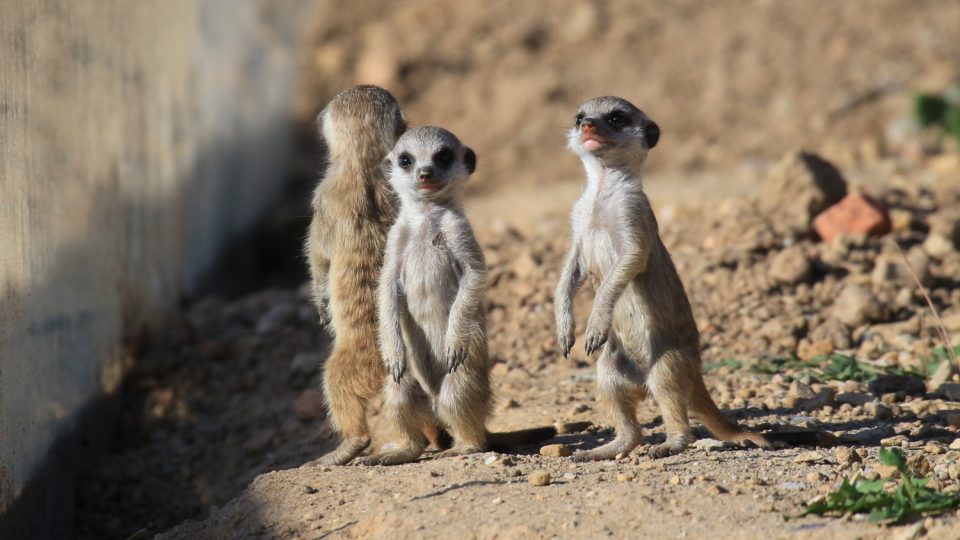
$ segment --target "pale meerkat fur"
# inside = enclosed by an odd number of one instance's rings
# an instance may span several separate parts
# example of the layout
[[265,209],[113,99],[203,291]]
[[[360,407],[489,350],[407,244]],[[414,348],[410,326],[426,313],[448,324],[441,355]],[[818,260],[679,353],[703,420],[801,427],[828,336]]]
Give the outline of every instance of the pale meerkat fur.
[[668,252],[659,235],[657,221],[642,185],[642,169],[649,151],[659,141],[659,127],[631,103],[616,97],[599,97],[581,104],[573,127],[568,133],[568,148],[582,160],[587,176],[586,187],[571,213],[572,241],[555,294],[556,324],[561,351],[566,357],[575,341],[572,299],[588,276],[599,280],[585,336],[586,353],[600,352],[597,364],[598,397],[610,407],[615,418],[616,437],[611,443],[575,454],[577,460],[609,459],[631,452],[642,440],[635,406],[650,393],[659,405],[667,433],[667,441],[654,447],[650,454],[655,458],[680,453],[694,438],[687,414],[693,414],[719,439],[770,446],[762,435],[741,430],[723,416],[710,396],[703,381],[698,332],[685,290]]
[[[328,167],[313,196],[312,204],[313,216],[305,247],[312,279],[314,301],[324,322],[334,337],[332,351],[324,365],[323,386],[331,422],[343,438],[337,449],[319,459],[323,464],[346,464],[370,444],[370,432],[366,416],[367,402],[380,392],[386,374],[377,344],[376,293],[387,233],[396,215],[397,200],[380,167],[384,157],[407,127],[406,117],[394,97],[384,89],[373,86],[356,86],[336,95],[319,115],[317,122],[328,151]],[[429,434],[433,427],[423,426]]]
[[390,376],[385,385],[385,412],[401,436],[399,448],[366,457],[364,463],[389,465],[415,461],[424,451],[428,443],[418,428],[436,416],[453,436],[454,446],[440,456],[484,451],[487,443],[486,421],[492,410],[484,303],[486,263],[463,209],[464,185],[476,166],[476,155],[447,130],[430,126],[411,129],[400,138],[386,160],[390,181],[401,200],[399,215],[389,234],[379,290],[380,347]]

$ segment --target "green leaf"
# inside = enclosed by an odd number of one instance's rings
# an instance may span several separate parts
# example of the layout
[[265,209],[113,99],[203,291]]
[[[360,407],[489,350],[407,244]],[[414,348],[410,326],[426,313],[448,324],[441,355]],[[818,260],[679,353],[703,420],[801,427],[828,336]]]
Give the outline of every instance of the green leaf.
[[913,114],[915,119],[923,128],[934,124],[943,124],[945,115],[949,105],[943,97],[928,94],[916,93],[913,99]]

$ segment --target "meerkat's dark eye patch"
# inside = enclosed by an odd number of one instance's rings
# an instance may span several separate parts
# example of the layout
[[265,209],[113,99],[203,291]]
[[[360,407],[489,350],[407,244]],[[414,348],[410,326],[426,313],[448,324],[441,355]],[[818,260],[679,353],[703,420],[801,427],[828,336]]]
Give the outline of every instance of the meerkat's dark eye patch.
[[413,164],[413,158],[408,153],[404,152],[397,157],[397,162],[400,167],[405,170],[409,169]]
[[575,120],[575,126],[578,127],[581,125],[585,117],[585,114],[581,112],[576,115]]
[[433,161],[439,166],[443,168],[448,168],[453,163],[455,159],[455,155],[451,149],[447,147],[442,147],[438,152],[434,154]]
[[606,115],[605,119],[609,124],[618,129],[625,127],[630,124],[630,120],[628,116],[623,112],[619,110],[615,110]]

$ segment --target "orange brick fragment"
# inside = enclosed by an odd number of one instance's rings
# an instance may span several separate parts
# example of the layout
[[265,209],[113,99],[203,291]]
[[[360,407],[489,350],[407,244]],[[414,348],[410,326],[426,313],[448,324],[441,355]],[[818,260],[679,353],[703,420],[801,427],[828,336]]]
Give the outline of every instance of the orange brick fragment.
[[888,233],[891,229],[891,221],[885,208],[880,204],[862,193],[850,193],[837,203],[817,215],[813,222],[814,229],[823,240],[828,242],[842,234],[846,236],[869,235],[882,235]]

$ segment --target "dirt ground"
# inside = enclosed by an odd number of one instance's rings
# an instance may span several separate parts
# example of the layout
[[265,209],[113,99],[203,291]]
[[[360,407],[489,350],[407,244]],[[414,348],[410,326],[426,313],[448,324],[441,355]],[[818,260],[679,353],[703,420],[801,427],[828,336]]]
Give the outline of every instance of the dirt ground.
[[[905,259],[926,288],[956,346],[960,338],[960,154],[953,139],[910,127],[910,93],[917,88],[944,89],[960,75],[960,6],[953,2],[853,1],[816,9],[806,2],[554,2],[547,8],[496,0],[479,9],[452,2],[364,0],[346,9],[329,6],[316,32],[316,47],[304,59],[305,84],[296,106],[306,120],[338,89],[360,81],[384,84],[397,94],[414,124],[437,123],[450,128],[476,149],[480,160],[467,207],[490,268],[487,307],[497,407],[492,430],[556,424],[563,433],[547,443],[587,449],[613,437],[608,419],[593,398],[594,364],[581,347],[592,295],[588,286],[577,298],[578,342],[569,360],[560,356],[554,337],[552,292],[567,243],[566,215],[580,190],[581,168],[563,149],[563,132],[582,98],[617,93],[634,101],[660,123],[665,135],[652,155],[646,187],[698,319],[709,390],[728,416],[779,441],[773,450],[731,448],[704,437],[684,454],[655,461],[645,452],[664,437],[655,403],[640,406],[648,443],[618,461],[583,464],[539,453],[541,446],[394,467],[322,467],[306,464],[334,447],[319,393],[319,372],[329,345],[304,287],[263,289],[235,298],[199,297],[143,339],[124,391],[124,413],[115,443],[81,484],[77,500],[77,538],[434,538],[656,537],[675,538],[960,538],[960,514],[953,512],[898,527],[877,526],[856,517],[786,519],[848,477],[888,475],[876,459],[881,446],[900,446],[917,475],[932,476],[940,490],[960,491],[960,396],[949,392],[929,361],[943,343]],[[884,236],[821,241],[810,229],[811,217],[825,202],[801,146],[837,166],[845,191],[865,191],[888,208],[893,230]],[[803,361],[838,351],[888,375],[861,381],[838,380],[782,360],[796,354]],[[388,441],[374,406],[375,447]],[[548,486],[530,483],[539,470],[551,474]]]

